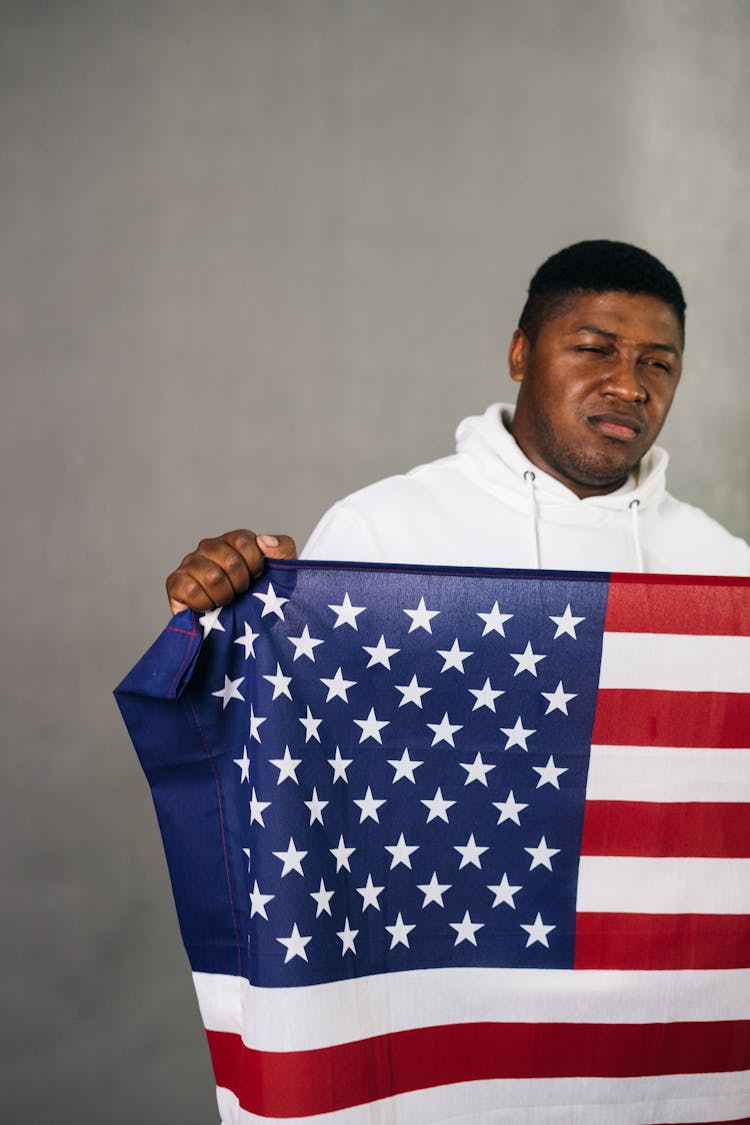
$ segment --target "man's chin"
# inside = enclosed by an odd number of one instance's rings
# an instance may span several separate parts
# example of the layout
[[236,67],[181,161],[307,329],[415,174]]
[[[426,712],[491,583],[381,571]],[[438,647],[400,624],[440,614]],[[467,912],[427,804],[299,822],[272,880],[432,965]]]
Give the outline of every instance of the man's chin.
[[605,494],[615,491],[625,483],[630,473],[640,462],[640,458],[634,462],[624,459],[591,458],[572,459],[562,470],[566,475],[560,479],[579,494],[583,489],[589,494]]

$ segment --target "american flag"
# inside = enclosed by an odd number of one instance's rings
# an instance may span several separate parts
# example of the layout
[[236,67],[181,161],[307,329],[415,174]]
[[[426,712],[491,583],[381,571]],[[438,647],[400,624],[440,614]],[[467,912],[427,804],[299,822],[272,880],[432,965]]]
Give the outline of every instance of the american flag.
[[632,1125],[750,1120],[750,601],[748,580],[275,562],[249,593],[221,611],[177,616],[115,693],[153,791],[182,930],[209,1042],[223,1122],[311,1121],[348,1125],[373,1122],[625,1123]]

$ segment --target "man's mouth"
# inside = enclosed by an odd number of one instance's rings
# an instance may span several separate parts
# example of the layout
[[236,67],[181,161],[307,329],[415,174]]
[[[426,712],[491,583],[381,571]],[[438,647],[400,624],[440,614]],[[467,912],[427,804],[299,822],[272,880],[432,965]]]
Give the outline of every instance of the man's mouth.
[[588,416],[587,420],[590,425],[604,436],[625,442],[630,441],[638,437],[644,428],[643,424],[631,416],[618,413],[604,413]]

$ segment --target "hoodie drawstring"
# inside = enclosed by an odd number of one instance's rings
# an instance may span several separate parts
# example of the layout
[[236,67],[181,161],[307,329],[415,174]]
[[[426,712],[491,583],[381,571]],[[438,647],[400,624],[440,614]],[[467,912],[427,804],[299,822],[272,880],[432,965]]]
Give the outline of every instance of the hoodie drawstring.
[[640,505],[640,501],[636,498],[630,502],[629,507],[631,514],[631,524],[638,572],[644,573],[644,566],[640,541],[638,516]]
[[[534,565],[536,569],[541,569],[538,521],[538,510],[535,486],[535,473],[531,470],[526,470],[522,476],[526,484],[530,510],[531,550]],[[629,507],[631,515],[631,527],[637,571],[643,574],[645,570],[640,540],[639,516],[640,500],[636,498],[630,502]]]
[[537,569],[541,569],[540,553],[538,531],[538,517],[535,487],[535,473],[531,470],[526,470],[523,475],[527,488],[529,498],[531,513],[531,546],[534,565]]

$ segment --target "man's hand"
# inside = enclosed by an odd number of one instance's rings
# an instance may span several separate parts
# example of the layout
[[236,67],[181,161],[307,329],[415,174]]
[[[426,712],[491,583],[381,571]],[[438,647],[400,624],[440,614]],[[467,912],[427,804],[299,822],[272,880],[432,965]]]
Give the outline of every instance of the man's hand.
[[253,580],[262,572],[265,559],[297,558],[295,542],[287,535],[257,535],[248,529],[239,529],[214,538],[203,539],[194,551],[185,556],[179,567],[167,577],[166,586],[171,612],[175,614],[188,607],[197,611],[206,611],[221,605],[227,605],[236,597],[246,591]]

